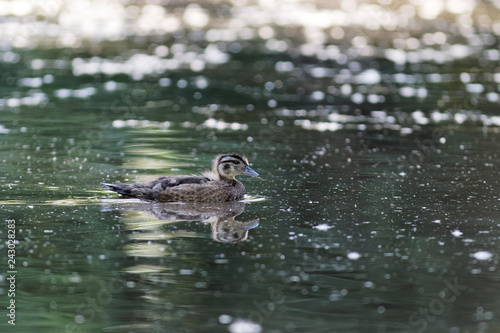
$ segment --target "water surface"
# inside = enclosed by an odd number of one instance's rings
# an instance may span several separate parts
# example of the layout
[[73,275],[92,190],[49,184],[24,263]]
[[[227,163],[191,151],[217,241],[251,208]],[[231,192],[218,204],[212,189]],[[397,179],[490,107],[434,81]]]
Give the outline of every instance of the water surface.
[[[199,5],[109,2],[90,5],[80,0],[51,8],[20,1],[2,12],[6,19],[0,23],[7,31],[1,47],[2,83],[0,87],[0,216],[16,223],[16,326],[9,325],[2,310],[2,331],[129,332],[495,332],[500,329],[498,291],[500,118],[497,110],[500,90],[497,4],[444,1],[441,7],[387,1],[258,3],[239,1],[223,4],[207,2]],[[158,176],[199,173],[207,169],[218,152],[244,152],[261,179],[240,176],[249,196],[241,203],[199,205],[146,203],[102,190],[99,182],[141,182]],[[6,268],[1,273],[2,309],[9,303]],[[23,38],[13,33],[16,28],[26,32]],[[1,229],[2,239],[7,239],[7,228]],[[1,249],[7,259],[7,242]]]

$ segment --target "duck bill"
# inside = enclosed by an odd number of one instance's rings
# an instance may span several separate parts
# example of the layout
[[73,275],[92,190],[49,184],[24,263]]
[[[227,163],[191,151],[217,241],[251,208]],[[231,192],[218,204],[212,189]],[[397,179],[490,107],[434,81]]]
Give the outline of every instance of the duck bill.
[[242,174],[243,175],[244,175],[260,178],[259,174],[257,173],[252,169],[248,166],[247,165],[245,169]]
[[255,219],[257,220],[254,220],[242,223],[243,224],[243,228],[247,231],[251,229],[255,228],[259,225],[260,219]]

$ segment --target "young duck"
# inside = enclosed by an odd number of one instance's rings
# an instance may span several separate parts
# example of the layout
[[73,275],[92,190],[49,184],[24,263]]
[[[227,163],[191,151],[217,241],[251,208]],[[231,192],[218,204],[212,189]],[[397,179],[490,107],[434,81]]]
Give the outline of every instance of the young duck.
[[111,190],[123,195],[146,200],[150,200],[162,202],[187,201],[192,202],[217,202],[239,200],[243,198],[245,191],[243,184],[234,178],[238,175],[246,175],[254,177],[260,177],[257,173],[249,167],[247,158],[237,153],[218,155],[214,161],[212,170],[206,172],[201,176],[193,176],[183,175],[162,177],[145,184],[113,184],[101,183],[105,189]]

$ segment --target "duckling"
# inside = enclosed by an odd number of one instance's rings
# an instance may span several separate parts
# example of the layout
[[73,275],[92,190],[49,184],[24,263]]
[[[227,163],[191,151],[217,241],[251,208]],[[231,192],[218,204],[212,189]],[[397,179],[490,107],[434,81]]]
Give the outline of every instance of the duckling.
[[217,202],[239,200],[243,198],[245,191],[243,184],[234,178],[239,175],[246,175],[260,178],[259,174],[250,168],[247,158],[241,155],[234,153],[220,154],[214,159],[212,170],[205,172],[200,176],[179,175],[175,176],[162,177],[145,184],[113,184],[101,183],[105,189],[117,192],[122,195],[147,200],[166,202],[184,201],[189,202]]

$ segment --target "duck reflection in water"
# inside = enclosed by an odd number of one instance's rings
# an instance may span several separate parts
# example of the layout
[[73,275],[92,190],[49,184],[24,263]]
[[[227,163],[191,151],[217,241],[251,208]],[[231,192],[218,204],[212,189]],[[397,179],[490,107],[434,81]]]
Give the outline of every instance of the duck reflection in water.
[[[169,203],[145,204],[131,209],[144,212],[168,223],[186,221],[198,221],[210,224],[212,231],[212,238],[216,241],[224,243],[235,243],[247,240],[249,230],[259,226],[259,219],[243,222],[235,221],[235,217],[243,213],[245,208],[245,203],[238,201],[232,201],[230,202],[206,203],[198,203],[194,202],[184,203]],[[183,233],[176,231],[176,236]]]

